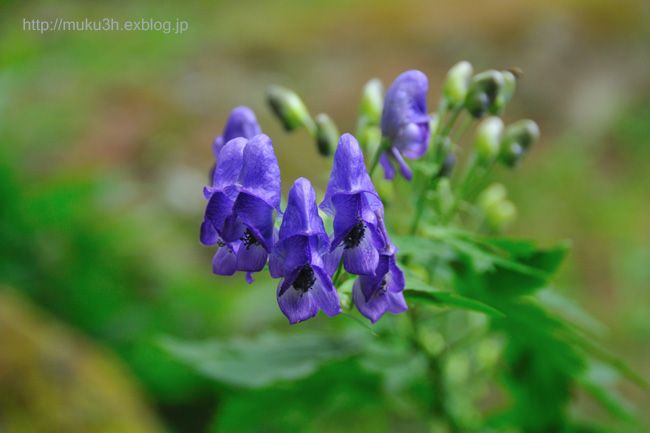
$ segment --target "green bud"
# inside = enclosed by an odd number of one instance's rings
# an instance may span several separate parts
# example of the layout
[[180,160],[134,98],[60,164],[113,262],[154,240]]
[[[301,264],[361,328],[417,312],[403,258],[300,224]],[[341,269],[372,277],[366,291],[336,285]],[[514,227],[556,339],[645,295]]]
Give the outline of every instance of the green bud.
[[496,99],[494,103],[490,108],[490,113],[496,115],[501,114],[504,110],[506,106],[512,98],[514,94],[516,88],[516,84],[517,78],[512,72],[508,71],[502,71],[503,82],[503,86],[498,93]]
[[490,227],[497,231],[501,231],[509,225],[516,219],[517,213],[515,205],[511,202],[506,200],[491,208],[489,210],[486,214],[486,221]]
[[498,183],[494,183],[486,188],[479,197],[478,202],[480,206],[484,210],[494,206],[503,201],[506,200],[507,195],[507,191],[504,185]]
[[359,116],[365,124],[379,125],[383,108],[383,87],[382,82],[378,79],[372,79],[366,83],[363,89],[362,96],[359,108]]
[[330,156],[337,145],[339,137],[338,129],[332,120],[327,114],[322,113],[317,115],[315,119],[316,129],[316,142],[319,154],[323,156]]
[[507,192],[505,188],[502,184],[492,184],[481,193],[478,202],[485,215],[486,222],[491,229],[499,231],[504,229],[508,225],[513,222],[517,213],[515,205],[507,199]]
[[465,100],[468,90],[473,72],[473,67],[468,61],[461,61],[450,68],[443,86],[443,95],[447,103],[450,108],[461,106]]
[[480,118],[490,111],[494,110],[493,106],[504,84],[503,74],[495,70],[488,70],[475,75],[471,80],[465,101],[465,107],[472,116],[476,118]]
[[504,127],[503,121],[498,117],[488,117],[479,124],[476,132],[474,144],[479,160],[484,163],[490,163],[495,160],[499,154],[501,139]]
[[527,119],[522,119],[511,124],[505,129],[501,143],[501,149],[500,158],[504,164],[511,167],[515,166],[527,151],[533,143],[539,139],[540,133],[538,125],[534,121]]
[[363,151],[365,155],[374,155],[377,151],[381,143],[382,139],[382,135],[380,127],[375,125],[371,125],[367,127],[362,129],[359,135],[358,139]]
[[306,127],[310,133],[315,133],[315,125],[305,105],[299,96],[295,92],[280,86],[270,86],[267,90],[267,100],[273,112],[281,122],[286,131],[292,131],[301,126]]

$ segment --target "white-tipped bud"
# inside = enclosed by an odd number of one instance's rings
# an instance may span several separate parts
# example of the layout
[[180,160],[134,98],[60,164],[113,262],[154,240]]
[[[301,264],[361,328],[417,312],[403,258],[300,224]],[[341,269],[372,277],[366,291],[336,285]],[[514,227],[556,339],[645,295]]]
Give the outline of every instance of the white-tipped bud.
[[480,118],[492,111],[497,97],[501,91],[504,84],[504,80],[502,72],[494,70],[488,70],[475,75],[471,80],[464,104],[469,113],[476,118]]
[[378,79],[372,79],[365,84],[363,90],[359,108],[359,116],[364,119],[364,124],[379,125],[383,108],[383,83]]
[[468,61],[460,61],[449,69],[443,88],[443,94],[448,106],[452,108],[460,106],[464,103],[468,90],[473,72],[473,67]]
[[485,216],[485,220],[487,224],[492,230],[501,231],[515,220],[517,213],[515,205],[507,199],[507,192],[505,187],[501,184],[492,184],[481,193],[478,202]]
[[500,158],[503,163],[511,167],[516,165],[518,162],[528,150],[532,144],[538,140],[540,135],[540,131],[538,126],[534,121],[527,119],[522,119],[507,126],[504,131],[501,146]]
[[318,152],[323,156],[330,156],[337,145],[339,138],[339,133],[337,127],[329,116],[325,112],[317,115],[315,119],[316,129],[316,141]]
[[516,83],[517,79],[515,75],[511,72],[506,70],[501,72],[503,79],[503,85],[497,95],[495,100],[493,104],[489,110],[491,114],[497,115],[501,114],[504,110],[506,106],[512,98],[514,94],[516,87]]
[[292,131],[301,126],[306,127],[311,133],[315,133],[316,128],[314,122],[301,98],[294,92],[286,88],[279,86],[270,86],[267,90],[267,100],[272,110],[281,122],[286,131]]
[[479,160],[484,163],[491,163],[496,159],[500,151],[500,147],[504,126],[503,121],[498,117],[488,117],[482,121],[478,126],[476,132],[474,144]]

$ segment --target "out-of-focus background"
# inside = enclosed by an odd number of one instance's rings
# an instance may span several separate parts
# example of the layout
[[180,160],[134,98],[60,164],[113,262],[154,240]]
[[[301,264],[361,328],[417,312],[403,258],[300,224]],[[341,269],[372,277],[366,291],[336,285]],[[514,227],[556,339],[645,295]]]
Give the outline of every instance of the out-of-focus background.
[[[282,170],[285,191],[293,178],[303,175],[324,187],[328,168],[304,133],[285,135],[264,105],[264,87],[277,82],[297,90],[312,110],[329,112],[343,132],[352,130],[361,86],[375,76],[388,83],[404,69],[419,68],[431,78],[430,104],[433,108],[446,70],[458,60],[470,60],[477,69],[519,67],[525,72],[505,119],[532,118],[540,123],[543,138],[517,171],[500,174],[520,212],[512,234],[549,242],[571,238],[574,248],[555,285],[609,328],[602,341],[648,378],[650,370],[650,3],[643,0],[552,0],[544,2],[490,1],[339,1],[136,2],[30,1],[4,0],[0,10],[0,432],[61,432],[260,431],[261,419],[282,415],[299,421],[306,397],[281,386],[243,398],[234,390],[205,381],[161,350],[161,336],[197,339],[216,336],[253,335],[264,329],[288,329],[275,303],[274,283],[264,278],[250,287],[240,278],[220,278],[210,274],[211,250],[200,246],[197,239],[203,204],[201,190],[212,162],[210,143],[235,105],[251,105],[264,129],[273,139]],[[188,32],[179,35],[156,32],[40,32],[23,30],[24,19],[102,19],[188,20]],[[341,422],[326,431],[354,431],[354,425],[387,430],[373,400],[373,383],[356,383],[349,371],[349,403],[342,401],[336,415]],[[635,388],[620,389],[640,408],[650,407],[650,399]],[[332,382],[312,382],[315,391],[344,380],[348,378],[332,372]],[[265,409],[275,398],[283,399],[282,413],[270,413]]]

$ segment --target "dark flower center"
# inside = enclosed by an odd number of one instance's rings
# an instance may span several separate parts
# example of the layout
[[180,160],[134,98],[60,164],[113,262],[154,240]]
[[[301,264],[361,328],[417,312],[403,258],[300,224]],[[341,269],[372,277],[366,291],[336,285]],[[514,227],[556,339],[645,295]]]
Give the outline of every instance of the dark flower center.
[[248,249],[252,246],[258,245],[261,243],[260,242],[255,236],[250,229],[247,228],[244,233],[240,239],[243,243],[245,245],[246,249]]
[[312,267],[308,263],[301,268],[301,269],[293,283],[293,287],[298,291],[302,293],[307,292],[311,288],[312,288],[316,280]]
[[388,283],[385,275],[380,282],[379,284],[379,288],[378,290],[379,294],[385,294],[387,290],[387,285]]
[[345,249],[355,248],[359,245],[365,234],[365,226],[363,221],[359,220],[350,230],[345,236],[343,241]]

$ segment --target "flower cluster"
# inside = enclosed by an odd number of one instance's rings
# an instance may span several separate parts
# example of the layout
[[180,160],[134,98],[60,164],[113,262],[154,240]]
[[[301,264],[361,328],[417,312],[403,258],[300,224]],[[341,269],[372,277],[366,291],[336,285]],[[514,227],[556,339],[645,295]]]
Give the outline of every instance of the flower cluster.
[[[207,203],[200,234],[201,243],[218,247],[213,260],[213,273],[223,276],[245,271],[248,283],[253,281],[253,274],[268,268],[271,277],[280,279],[277,289],[278,306],[293,325],[317,315],[319,309],[331,317],[341,312],[339,293],[342,284],[352,278],[352,301],[361,313],[374,323],[387,312],[400,313],[407,309],[404,297],[405,278],[397,263],[395,246],[391,241],[384,222],[384,206],[370,175],[380,163],[387,179],[394,179],[397,168],[406,180],[412,180],[413,171],[405,161],[423,158],[433,143],[438,146],[428,164],[433,163],[432,180],[419,185],[434,185],[435,177],[448,176],[455,159],[453,149],[446,145],[453,122],[463,109],[476,119],[501,112],[514,91],[514,75],[507,71],[488,71],[472,76],[472,66],[462,61],[449,71],[437,118],[427,112],[428,79],[421,71],[411,70],[398,76],[382,97],[381,83],[374,79],[365,88],[356,135],[362,138],[363,148],[352,134],[340,135],[330,116],[322,113],[313,118],[298,95],[286,88],[272,87],[267,94],[271,108],[288,132],[303,127],[313,137],[320,155],[329,156],[335,148],[330,178],[322,201],[317,205],[316,194],[309,180],[302,178],[296,180],[289,192],[286,208],[281,210],[280,171],[271,139],[263,134],[253,111],[246,107],[237,107],[231,113],[222,134],[213,141],[213,151],[216,161],[204,192]],[[505,128],[500,118],[488,117],[477,128],[475,168],[483,169],[498,159],[510,166],[515,165],[539,134],[533,121],[519,121]],[[414,234],[423,212],[427,189],[422,188],[412,228]],[[502,218],[508,204],[489,207],[492,213]],[[372,161],[367,170],[363,151],[372,152]],[[450,115],[447,127],[439,128],[445,113]],[[323,218],[332,226],[332,232],[328,234]],[[460,191],[470,190],[471,185],[463,185]]]
[[[281,279],[277,289],[278,305],[292,324],[314,317],[319,309],[332,317],[341,311],[339,296],[332,279],[340,263],[349,274],[359,276],[353,287],[353,300],[360,312],[375,323],[385,312],[399,313],[407,309],[403,296],[404,276],[396,264],[395,249],[388,236],[383,219],[383,205],[366,170],[363,154],[356,139],[350,134],[342,135],[335,153],[330,181],[320,208],[333,219],[334,230],[331,238],[327,233],[316,202],[316,193],[306,178],[297,179],[289,192],[287,206],[282,214],[280,207],[280,172],[271,141],[265,134],[246,137],[247,133],[260,132],[254,116],[248,109],[238,108],[231,115],[223,135],[214,142],[230,139],[215,150],[217,160],[210,185],[203,189],[207,204],[199,238],[203,244],[219,246],[213,261],[214,274],[231,275],[238,271],[246,272],[248,281],[252,281],[252,273],[262,271],[267,263],[272,277]],[[279,231],[274,228],[276,214],[282,216]],[[227,131],[238,131],[243,135],[232,138]],[[242,116],[243,111],[251,114]]]

